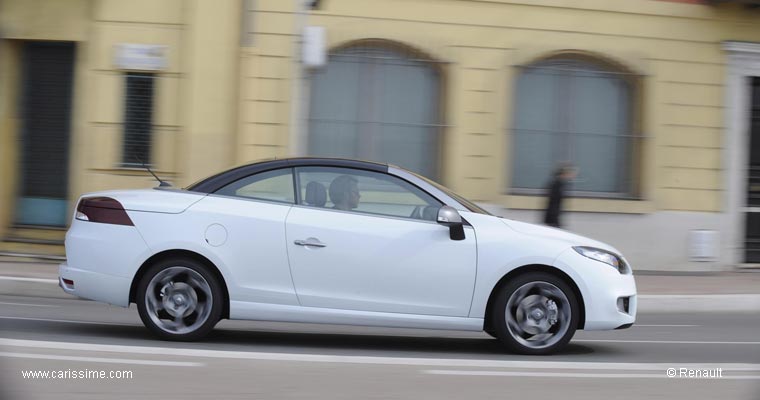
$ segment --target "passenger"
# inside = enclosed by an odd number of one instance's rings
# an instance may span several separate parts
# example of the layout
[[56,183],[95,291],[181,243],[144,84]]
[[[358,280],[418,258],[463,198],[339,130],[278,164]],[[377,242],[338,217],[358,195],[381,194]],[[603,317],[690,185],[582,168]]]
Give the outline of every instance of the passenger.
[[348,211],[357,208],[361,197],[358,187],[358,180],[354,177],[347,175],[341,175],[334,179],[330,185],[329,190],[330,199],[334,205],[333,209],[343,210]]

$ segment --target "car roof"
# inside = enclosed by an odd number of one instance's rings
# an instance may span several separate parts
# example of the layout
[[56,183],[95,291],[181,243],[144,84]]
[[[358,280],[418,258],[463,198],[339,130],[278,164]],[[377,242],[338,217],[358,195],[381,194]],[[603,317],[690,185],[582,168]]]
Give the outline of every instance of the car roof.
[[258,161],[233,168],[208,177],[187,187],[187,190],[204,193],[211,193],[227,185],[240,179],[253,174],[281,168],[311,166],[340,167],[366,170],[387,173],[389,168],[388,164],[359,160],[340,158],[318,157],[294,157],[290,158],[273,159]]

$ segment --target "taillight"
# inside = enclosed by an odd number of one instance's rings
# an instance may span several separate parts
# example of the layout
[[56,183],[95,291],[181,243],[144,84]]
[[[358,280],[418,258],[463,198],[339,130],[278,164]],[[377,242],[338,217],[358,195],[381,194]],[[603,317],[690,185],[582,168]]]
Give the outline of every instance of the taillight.
[[115,199],[107,197],[92,197],[88,198],[83,198],[78,204],[76,212],[76,219],[84,221],[112,224],[134,226],[132,221],[121,204]]

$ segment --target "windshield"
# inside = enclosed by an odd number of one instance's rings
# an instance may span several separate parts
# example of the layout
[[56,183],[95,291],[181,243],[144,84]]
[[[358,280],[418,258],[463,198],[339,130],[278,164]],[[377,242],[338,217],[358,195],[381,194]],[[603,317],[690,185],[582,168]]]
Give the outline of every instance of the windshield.
[[470,211],[476,213],[487,215],[492,215],[492,214],[470,201],[461,196],[457,194],[451,190],[425,177],[410,171],[409,172],[440,190],[450,197],[457,201]]

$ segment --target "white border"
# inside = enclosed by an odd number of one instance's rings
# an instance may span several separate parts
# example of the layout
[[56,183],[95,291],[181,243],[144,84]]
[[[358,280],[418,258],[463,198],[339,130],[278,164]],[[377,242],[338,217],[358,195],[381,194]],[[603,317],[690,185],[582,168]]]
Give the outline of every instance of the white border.
[[727,260],[730,264],[737,265],[744,263],[745,222],[743,216],[746,206],[746,191],[748,152],[749,145],[750,91],[747,79],[754,76],[760,77],[760,43],[724,41],[721,48],[727,53],[727,73],[725,91],[725,143],[724,147],[725,195],[724,231],[726,235],[725,242],[728,252]]

